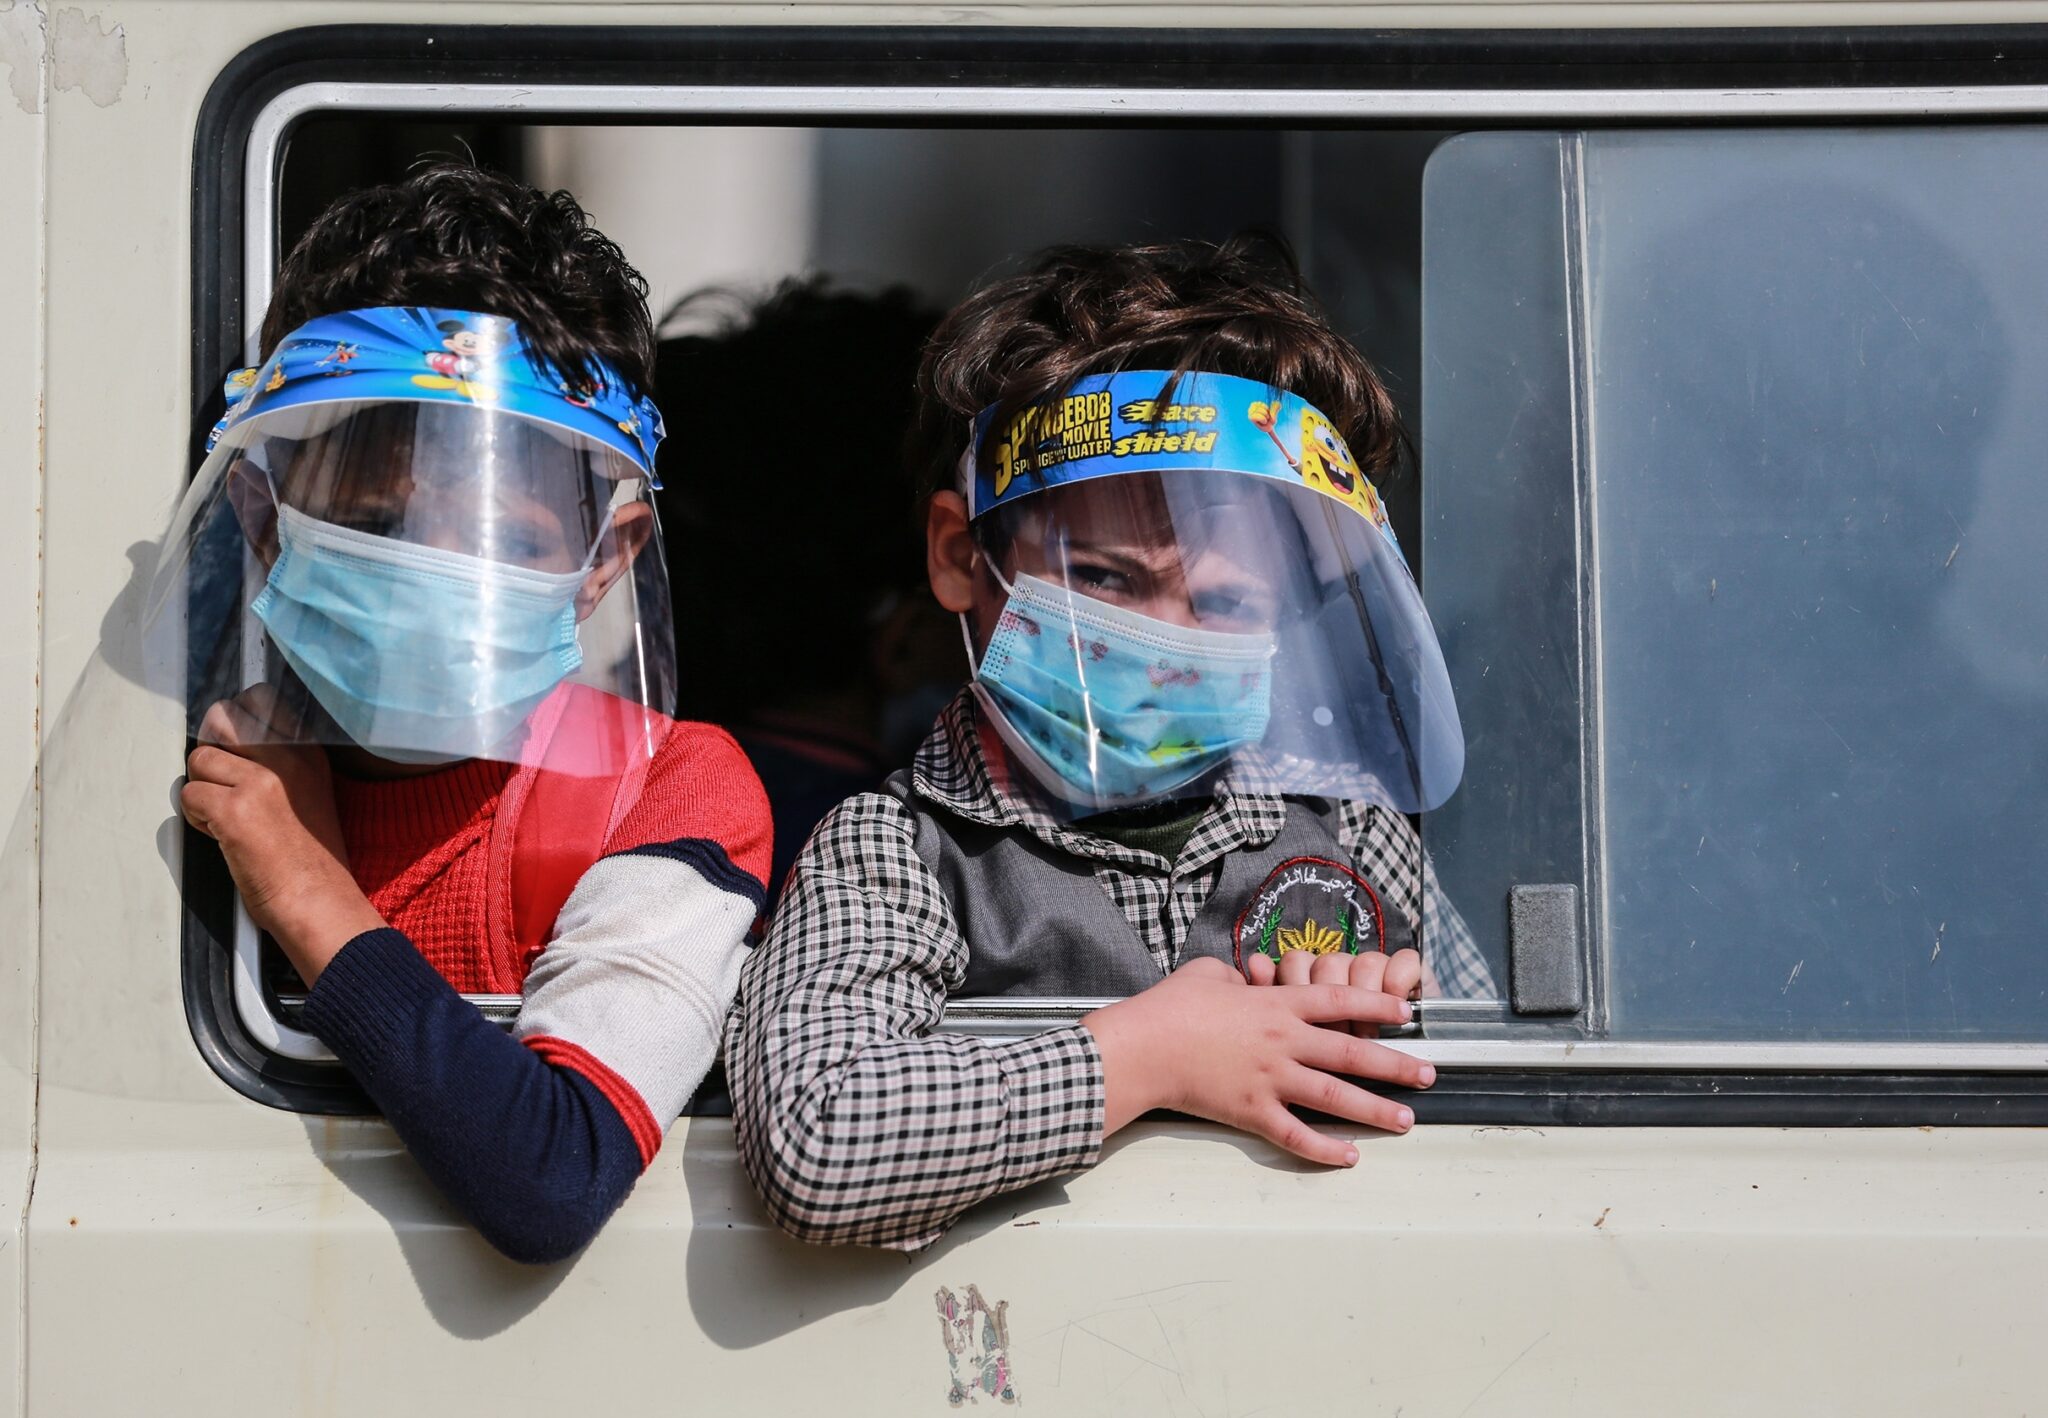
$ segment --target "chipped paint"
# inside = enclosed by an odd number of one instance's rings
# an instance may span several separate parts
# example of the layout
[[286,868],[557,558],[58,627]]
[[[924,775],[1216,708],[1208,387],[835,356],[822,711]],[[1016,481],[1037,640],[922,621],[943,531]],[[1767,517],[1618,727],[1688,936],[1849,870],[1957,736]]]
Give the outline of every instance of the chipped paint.
[[964,1301],[945,1286],[936,1291],[935,1302],[948,1354],[950,1384],[946,1397],[950,1405],[978,1404],[984,1395],[1009,1405],[1018,1403],[1009,1362],[1009,1338],[1006,1318],[1008,1301],[1000,1301],[991,1309],[975,1284],[966,1286]]
[[106,108],[118,101],[126,84],[129,70],[124,27],[117,23],[109,31],[101,20],[75,7],[57,11],[50,21],[50,79],[53,92],[78,90],[99,107]]
[[0,65],[8,70],[8,89],[15,103],[25,113],[34,114],[41,111],[42,72],[45,56],[46,16],[40,0],[6,0],[4,8],[0,8]]

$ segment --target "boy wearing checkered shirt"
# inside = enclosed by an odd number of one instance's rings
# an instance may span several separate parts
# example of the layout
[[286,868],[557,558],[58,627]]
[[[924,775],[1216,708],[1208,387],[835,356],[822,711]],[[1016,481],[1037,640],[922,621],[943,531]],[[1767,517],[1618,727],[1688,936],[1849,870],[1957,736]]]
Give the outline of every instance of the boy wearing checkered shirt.
[[[908,771],[830,813],[800,855],[765,944],[747,962],[727,1048],[741,1155],[776,1222],[803,1240],[920,1248],[975,1202],[1093,1164],[1107,1135],[1159,1107],[1214,1119],[1327,1165],[1355,1165],[1357,1148],[1305,1125],[1291,1105],[1401,1133],[1413,1114],[1346,1079],[1428,1087],[1433,1068],[1374,1041],[1379,1027],[1407,1021],[1415,992],[1491,996],[1493,980],[1459,919],[1439,899],[1406,811],[1440,802],[1462,761],[1442,666],[1367,475],[1391,467],[1402,439],[1389,397],[1368,364],[1316,313],[1291,270],[1248,243],[1048,252],[1032,270],[975,294],[941,324],[923,362],[915,449],[934,486],[926,517],[932,592],[961,617],[976,680],[949,705]],[[939,1034],[949,998],[1000,996],[1117,999],[1065,1028],[1014,1041]]]

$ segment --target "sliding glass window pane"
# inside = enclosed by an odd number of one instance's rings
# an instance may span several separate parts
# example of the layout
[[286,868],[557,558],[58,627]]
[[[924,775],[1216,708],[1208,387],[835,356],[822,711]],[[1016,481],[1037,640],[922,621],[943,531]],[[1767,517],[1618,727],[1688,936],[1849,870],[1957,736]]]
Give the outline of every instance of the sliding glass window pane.
[[1421,428],[1424,590],[1453,678],[1467,745],[1466,775],[1456,794],[1424,822],[1424,835],[1446,894],[1473,929],[1497,981],[1508,982],[1508,895],[1514,885],[1583,884],[1578,584],[1572,347],[1569,335],[1561,139],[1555,134],[1475,135],[1453,139],[1432,156],[1424,182],[1423,418]]
[[[1537,227],[1547,210],[1565,212],[1567,258],[1548,283],[1517,289],[1488,269],[1439,270],[1425,231],[1426,301],[1452,280],[1486,287],[1503,322],[1526,303],[1568,296],[1558,336],[1572,348],[1582,433],[1573,462],[1588,516],[1581,543],[1594,567],[1599,701],[1596,931],[1604,946],[1611,1033],[1622,1037],[1917,1040],[2022,1039],[2048,1035],[2048,873],[2048,469],[2048,405],[2031,395],[2048,376],[2048,273],[2038,255],[2048,216],[2048,134],[2028,129],[1551,134],[1560,191],[1499,212],[1499,225]],[[1501,476],[1486,448],[1428,462],[1431,495],[1481,499]],[[1474,740],[1515,721],[1511,688],[1466,704]],[[1467,533],[1450,515],[1431,521],[1431,593],[1442,598],[1445,548]],[[1453,429],[1425,420],[1425,452],[1459,447]],[[1541,558],[1518,571],[1533,596],[1559,568]],[[1482,175],[1470,160],[1431,179]],[[1429,379],[1458,374],[1430,351]],[[1541,144],[1545,134],[1467,142]],[[1486,667],[1463,664],[1460,694]]]

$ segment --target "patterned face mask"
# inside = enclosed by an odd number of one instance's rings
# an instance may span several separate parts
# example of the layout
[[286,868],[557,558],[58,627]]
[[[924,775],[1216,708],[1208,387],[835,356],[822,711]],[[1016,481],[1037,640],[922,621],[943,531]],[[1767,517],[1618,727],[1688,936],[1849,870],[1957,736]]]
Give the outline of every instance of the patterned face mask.
[[1097,808],[1131,805],[1167,796],[1223,764],[1233,752],[1263,737],[1270,712],[1272,634],[1235,634],[1178,626],[1110,605],[1030,575],[1020,574],[1013,585],[997,575],[1009,597],[975,672],[976,692],[1006,744],[1047,790],[1068,801]]

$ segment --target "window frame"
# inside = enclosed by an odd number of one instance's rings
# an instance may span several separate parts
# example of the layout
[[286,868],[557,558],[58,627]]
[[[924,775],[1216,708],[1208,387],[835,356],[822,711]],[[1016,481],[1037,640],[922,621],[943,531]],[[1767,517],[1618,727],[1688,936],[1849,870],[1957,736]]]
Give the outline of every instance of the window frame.
[[[225,67],[207,96],[194,138],[193,453],[219,411],[218,372],[248,355],[276,261],[278,176],[295,124],[317,114],[383,112],[630,123],[1096,126],[1247,124],[1270,127],[1585,128],[1774,123],[2027,121],[2048,115],[2048,25],[1834,30],[1348,33],[1038,29],[470,27],[338,25],[287,32],[253,46]],[[1417,1038],[1401,1046],[1447,1069],[1436,1088],[1411,1098],[1421,1121],[1707,1124],[2048,1123],[2048,1043],[1632,1042],[1573,1038]],[[241,1093],[272,1106],[316,1114],[375,1111],[315,1040],[267,1014],[252,970],[255,940],[215,849],[186,828],[183,996],[195,1040],[216,1071]],[[961,1001],[948,1010],[948,1029],[999,1036],[1070,1023],[1097,1000]],[[1456,1019],[1461,1002],[1425,1002],[1421,1015]],[[1599,864],[1588,859],[1581,898],[1591,901]],[[477,1001],[502,1017],[506,1000]]]

